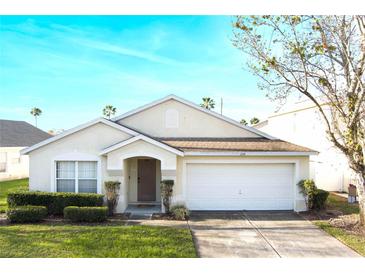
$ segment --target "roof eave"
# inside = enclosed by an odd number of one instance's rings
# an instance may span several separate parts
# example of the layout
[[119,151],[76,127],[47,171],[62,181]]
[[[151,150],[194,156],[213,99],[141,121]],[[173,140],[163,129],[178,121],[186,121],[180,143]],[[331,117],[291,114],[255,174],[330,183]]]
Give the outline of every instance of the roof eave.
[[184,156],[184,152],[183,151],[179,149],[166,144],[153,139],[144,135],[139,135],[123,141],[111,146],[104,149],[98,154],[101,155],[105,155],[111,152],[133,143],[137,141],[142,140],[153,145],[155,145],[179,156]]
[[55,136],[38,143],[34,145],[21,150],[20,152],[22,155],[26,155],[32,151],[54,142],[79,131],[89,127],[98,123],[102,123],[118,129],[127,133],[133,136],[140,134],[130,129],[118,124],[101,117],[96,119],[95,119],[83,124],[65,131]]
[[284,151],[185,151],[184,154],[186,156],[305,156],[318,155],[318,152],[312,151],[306,152]]

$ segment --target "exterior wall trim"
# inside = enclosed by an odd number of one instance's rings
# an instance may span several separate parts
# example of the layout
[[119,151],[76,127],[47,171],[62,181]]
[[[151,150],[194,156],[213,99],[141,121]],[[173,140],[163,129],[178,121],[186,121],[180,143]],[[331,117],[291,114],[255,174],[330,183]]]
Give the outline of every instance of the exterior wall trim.
[[123,147],[127,145],[135,142],[141,140],[156,146],[173,153],[180,156],[184,156],[183,152],[179,150],[162,143],[143,135],[140,135],[136,136],[116,144],[104,149],[100,154],[100,155],[104,155],[115,150]]
[[303,156],[318,155],[318,152],[295,152],[273,151],[223,151],[201,152],[197,151],[197,152],[192,151],[190,152],[184,152],[185,157],[186,156]]

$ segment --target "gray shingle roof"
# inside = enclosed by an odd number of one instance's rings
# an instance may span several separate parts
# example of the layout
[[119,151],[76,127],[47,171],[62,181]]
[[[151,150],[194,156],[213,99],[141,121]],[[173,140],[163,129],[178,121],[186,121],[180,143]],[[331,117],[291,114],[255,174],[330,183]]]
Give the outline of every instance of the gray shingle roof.
[[287,142],[282,140],[270,140],[266,138],[159,138],[159,140],[171,146],[179,149],[183,151],[201,151],[199,152],[208,151],[256,151],[279,152],[315,152],[314,150]]
[[42,141],[51,137],[51,135],[35,127],[28,123],[23,121],[3,120],[0,119],[0,147],[26,147],[31,146]]

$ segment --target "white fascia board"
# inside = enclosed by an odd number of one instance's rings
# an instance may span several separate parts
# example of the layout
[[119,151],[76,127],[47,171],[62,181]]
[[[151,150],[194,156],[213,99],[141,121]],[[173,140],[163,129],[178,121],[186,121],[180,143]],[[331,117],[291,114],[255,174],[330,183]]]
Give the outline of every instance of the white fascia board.
[[117,121],[125,118],[142,111],[162,103],[172,99],[189,106],[210,115],[241,128],[254,133],[260,136],[267,138],[271,140],[274,140],[279,139],[263,132],[257,129],[247,126],[243,125],[236,121],[228,117],[219,114],[213,111],[203,108],[196,104],[190,101],[184,99],[175,95],[172,94],[160,99],[152,102],[141,107],[135,109],[119,116],[113,118],[113,121]]
[[32,151],[39,148],[56,141],[65,137],[72,134],[98,123],[102,123],[122,131],[133,136],[140,134],[136,132],[121,125],[115,123],[104,118],[97,118],[86,123],[70,129],[63,132],[53,137],[47,139],[30,147],[24,149],[19,152],[23,155],[27,154]]
[[103,150],[100,154],[100,155],[104,155],[110,152],[123,147],[134,142],[141,140],[159,147],[175,154],[180,156],[184,156],[184,153],[181,151],[165,144],[143,135],[140,135],[136,136],[116,144],[109,147]]
[[318,152],[286,152],[276,151],[278,152],[272,151],[263,152],[257,151],[258,152],[248,151],[217,151],[207,152],[191,151],[189,152],[184,152],[185,157],[186,156],[303,156],[318,155]]

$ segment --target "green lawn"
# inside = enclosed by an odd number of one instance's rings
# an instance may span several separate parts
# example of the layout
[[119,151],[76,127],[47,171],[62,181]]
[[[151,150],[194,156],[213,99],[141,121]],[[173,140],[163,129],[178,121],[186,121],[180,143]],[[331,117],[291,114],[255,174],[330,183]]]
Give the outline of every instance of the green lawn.
[[[81,225],[59,224],[55,225],[43,224],[26,224],[24,225],[8,225],[0,226],[0,257],[25,257],[29,258],[62,257],[138,257],[146,258],[151,257],[159,257],[163,258],[172,257],[196,257],[196,253],[191,234],[189,229],[182,229],[163,227],[137,226],[111,225]],[[0,213],[5,211],[7,207],[6,198],[8,192],[24,189],[28,189],[28,179],[19,179],[21,180],[6,181],[0,182]]]
[[359,208],[358,204],[349,204],[345,198],[338,196],[332,193],[331,192],[327,200],[327,206],[326,204],[327,209],[331,209],[341,211],[344,215],[351,214],[358,214],[359,212]]
[[0,257],[23,257],[32,258],[39,257],[43,258],[48,257],[93,257],[139,257],[146,258],[150,257],[167,258],[183,257],[188,258],[196,257],[196,254],[191,234],[188,229],[182,229],[163,227],[140,226],[102,225],[95,226],[87,225],[49,225],[45,224],[33,225],[16,225],[0,226]]
[[28,188],[28,179],[20,179],[16,180],[6,181],[1,181],[0,184],[0,213],[2,213],[6,211],[7,207],[7,194],[12,191],[21,190],[27,190]]
[[[328,233],[356,251],[363,256],[365,256],[365,237],[362,235],[356,234],[341,228],[335,227],[329,224],[328,221],[318,220],[313,222]],[[327,202],[326,206],[326,210],[334,210],[342,212],[342,216],[343,215],[359,214],[359,209],[358,204],[348,204],[347,199],[336,195],[330,192]]]
[[324,221],[315,221],[314,223],[318,226],[324,230],[329,234],[341,241],[356,251],[363,256],[365,256],[365,237],[358,235],[351,234],[345,230],[343,229],[331,226],[328,222]]

